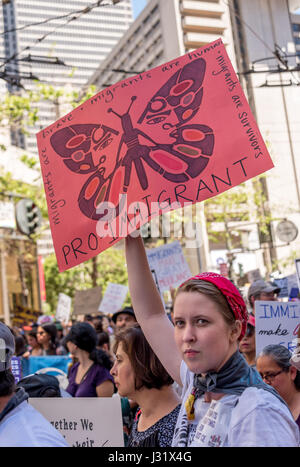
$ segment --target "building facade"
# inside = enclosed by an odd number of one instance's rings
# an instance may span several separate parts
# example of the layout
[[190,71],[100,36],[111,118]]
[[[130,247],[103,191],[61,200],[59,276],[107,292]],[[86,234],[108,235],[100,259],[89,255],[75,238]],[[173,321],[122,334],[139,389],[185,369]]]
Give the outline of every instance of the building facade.
[[[0,12],[0,31],[4,31],[0,37],[1,76],[9,91],[20,92],[20,87],[16,86],[18,81],[27,89],[32,89],[34,85],[33,79],[37,78],[40,82],[59,87],[67,85],[80,90],[126,31],[132,22],[132,7],[131,0],[94,2],[83,0],[62,1],[56,0],[3,0]],[[30,131],[31,136],[24,139],[23,135],[16,136],[12,143],[25,148],[32,152],[37,152],[35,134],[58,118],[61,111],[57,106],[44,102],[39,102],[39,126]]]

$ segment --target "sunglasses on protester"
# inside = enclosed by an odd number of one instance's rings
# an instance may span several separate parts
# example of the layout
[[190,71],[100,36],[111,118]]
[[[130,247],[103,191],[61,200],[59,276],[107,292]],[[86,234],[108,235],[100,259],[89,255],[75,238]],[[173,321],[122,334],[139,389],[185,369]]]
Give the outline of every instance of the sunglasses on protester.
[[245,337],[252,337],[255,333],[255,327],[250,324],[247,324],[247,326],[245,334],[244,338]]

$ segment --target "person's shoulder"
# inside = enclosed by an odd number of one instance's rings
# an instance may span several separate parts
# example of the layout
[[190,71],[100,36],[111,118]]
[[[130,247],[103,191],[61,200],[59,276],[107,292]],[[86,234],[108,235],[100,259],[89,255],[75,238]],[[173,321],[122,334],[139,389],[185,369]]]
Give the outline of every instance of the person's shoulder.
[[76,373],[79,365],[79,362],[77,362],[71,366],[69,370],[69,374],[73,374]]
[[238,399],[238,402],[233,409],[230,423],[229,436],[229,445],[239,447],[248,446],[263,447],[281,447],[298,446],[299,442],[299,431],[286,404],[270,391],[255,387],[248,387]]
[[269,391],[262,388],[252,387],[248,387],[242,394],[239,398],[239,404],[243,404],[247,406],[249,411],[250,410],[256,407],[265,407],[274,408],[272,407],[287,409],[286,405],[273,393]]
[[[26,447],[52,446],[59,447],[68,446],[62,435],[57,431],[47,419],[28,402],[24,401],[11,411],[7,418],[3,427],[3,433],[6,437],[6,441],[3,440],[4,445],[0,443],[0,446],[6,445],[13,447],[21,446]],[[13,432],[13,436],[9,435]]]
[[110,374],[110,373],[109,369],[108,369],[99,363],[95,363],[92,367],[91,369],[93,373],[98,374],[102,374],[100,375],[106,374]]
[[255,413],[257,417],[264,417],[268,411],[268,413],[277,413],[282,418],[288,419],[292,417],[286,404],[281,400],[275,394],[270,391],[261,388],[253,387],[248,387],[242,394],[238,399],[238,402],[233,410],[233,415],[232,419],[233,423],[237,423],[240,418],[244,418],[250,415]]

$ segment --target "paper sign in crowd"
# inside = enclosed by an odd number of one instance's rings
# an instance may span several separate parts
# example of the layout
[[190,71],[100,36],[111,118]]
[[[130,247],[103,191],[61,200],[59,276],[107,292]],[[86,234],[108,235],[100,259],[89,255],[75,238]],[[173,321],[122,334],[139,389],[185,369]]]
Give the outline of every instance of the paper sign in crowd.
[[71,305],[72,301],[71,297],[63,293],[59,293],[58,298],[58,302],[57,306],[55,319],[62,322],[62,323],[67,324],[70,318],[71,310]]
[[108,314],[110,313],[113,314],[121,309],[126,297],[128,291],[128,287],[121,284],[108,283],[107,287],[102,300],[99,306],[98,311]]
[[146,72],[120,82],[100,92],[68,114],[37,134],[40,159],[54,246],[60,271],[68,269],[96,255],[146,223],[153,217],[165,212],[215,196],[273,167],[270,157],[221,39]]
[[65,438],[71,447],[124,447],[121,406],[120,399],[117,395],[111,398],[30,398],[29,403],[45,417]]
[[168,291],[171,287],[175,288],[180,285],[186,280],[191,277],[191,272],[185,258],[179,241],[177,241],[164,245],[160,247],[147,250],[147,258],[151,270],[155,271],[158,287],[161,292]]
[[297,336],[300,326],[300,302],[289,302],[267,301],[255,301],[256,354],[258,356],[261,351],[268,345],[282,345],[292,352],[297,345]]

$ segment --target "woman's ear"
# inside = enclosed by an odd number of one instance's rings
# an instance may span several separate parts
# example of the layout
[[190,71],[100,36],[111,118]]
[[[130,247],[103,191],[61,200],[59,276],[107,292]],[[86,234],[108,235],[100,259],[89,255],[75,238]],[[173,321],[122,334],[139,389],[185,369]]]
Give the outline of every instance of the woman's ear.
[[296,367],[292,365],[293,366],[290,366],[289,370],[290,376],[292,380],[293,381],[294,381],[297,375],[298,370],[297,369]]
[[234,324],[232,325],[231,332],[230,336],[231,340],[232,343],[236,343],[238,340],[241,334],[242,328],[242,324],[240,320],[236,320]]

